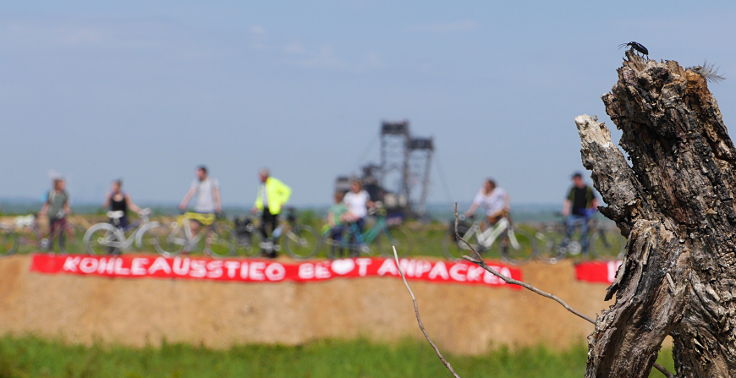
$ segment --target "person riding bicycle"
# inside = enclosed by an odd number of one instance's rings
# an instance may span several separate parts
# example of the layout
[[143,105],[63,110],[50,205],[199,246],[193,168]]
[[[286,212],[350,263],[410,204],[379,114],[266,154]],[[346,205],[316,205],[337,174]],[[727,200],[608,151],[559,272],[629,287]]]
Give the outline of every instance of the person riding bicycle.
[[65,179],[56,177],[53,181],[53,188],[48,193],[44,204],[38,215],[43,216],[48,215],[49,229],[47,238],[42,241],[42,246],[47,250],[53,250],[54,239],[58,240],[58,245],[61,253],[65,251],[65,243],[67,228],[67,218],[71,211],[69,195],[66,189]]
[[348,209],[344,202],[345,193],[341,191],[336,191],[334,194],[334,204],[328,208],[326,229],[329,234],[329,238],[334,242],[331,249],[331,256],[342,256],[344,249],[340,247],[345,229],[345,220]]
[[598,201],[592,188],[585,182],[581,173],[577,172],[572,175],[573,186],[569,190],[566,198],[563,204],[562,214],[565,218],[566,234],[562,244],[566,245],[571,241],[573,234],[577,228],[581,229],[580,241],[581,247],[581,251],[584,255],[588,254],[590,246],[590,222],[595,213],[598,205]]
[[350,190],[344,196],[343,201],[348,211],[344,214],[343,219],[355,228],[350,232],[350,238],[349,242],[357,245],[357,248],[351,248],[351,253],[356,256],[364,246],[359,234],[363,233],[365,226],[365,220],[368,215],[368,209],[375,208],[376,204],[372,201],[369,193],[363,189],[362,181],[358,179],[352,179]]
[[491,226],[495,224],[501,219],[508,216],[510,209],[510,199],[507,193],[504,189],[497,186],[496,182],[492,179],[488,178],[484,182],[482,187],[476,195],[470,207],[464,214],[468,217],[472,216],[480,207],[485,212],[486,220]]
[[218,181],[214,178],[209,177],[207,166],[201,165],[195,169],[195,180],[191,183],[190,187],[179,205],[181,212],[186,210],[190,201],[195,195],[197,196],[194,208],[194,213],[187,217],[193,235],[196,236],[201,227],[208,227],[215,221],[215,214],[222,211],[220,190]]
[[375,203],[371,199],[369,193],[363,189],[361,180],[355,179],[351,183],[351,188],[344,196],[343,202],[344,202],[348,210],[344,217],[345,221],[354,224],[357,228],[358,232],[362,233],[365,225],[365,219],[368,214],[368,209],[375,207]]
[[[480,207],[485,215],[485,220],[488,225],[493,226],[502,219],[509,217],[510,209],[510,200],[509,196],[505,190],[497,186],[496,182],[492,179],[488,178],[484,182],[482,187],[476,195],[470,207],[465,213],[465,217],[471,217]],[[506,249],[508,245],[508,237],[501,238],[501,245],[502,249]]]
[[[127,229],[129,225],[128,212],[129,209],[137,213],[141,213],[141,210],[132,200],[128,193],[122,192],[122,180],[118,179],[113,181],[110,192],[107,195],[103,207],[108,209],[111,212],[115,212],[119,211],[122,212],[122,216],[117,219],[117,226],[123,230]],[[114,224],[113,219],[109,220]]]
[[270,176],[270,172],[267,168],[263,168],[258,173],[260,185],[252,212],[257,214],[260,210],[261,216],[261,225],[260,229],[263,239],[260,246],[262,255],[269,258],[273,258],[277,257],[277,244],[273,240],[279,238],[275,231],[278,229],[278,220],[281,210],[288,201],[291,195],[291,188],[278,179]]

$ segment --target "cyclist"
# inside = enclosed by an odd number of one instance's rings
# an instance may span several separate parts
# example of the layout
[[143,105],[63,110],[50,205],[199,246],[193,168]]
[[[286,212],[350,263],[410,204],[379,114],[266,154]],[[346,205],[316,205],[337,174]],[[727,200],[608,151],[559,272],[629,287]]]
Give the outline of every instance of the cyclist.
[[494,225],[501,219],[508,216],[510,209],[510,199],[507,193],[504,189],[497,186],[496,182],[492,179],[488,178],[484,182],[482,187],[476,195],[470,207],[465,214],[468,218],[476,212],[478,208],[482,208],[486,216],[486,220],[490,225]]
[[197,235],[200,228],[206,228],[214,222],[216,213],[222,212],[220,190],[218,181],[214,178],[209,177],[207,166],[201,165],[195,169],[195,179],[179,205],[181,212],[186,210],[191,199],[196,195],[197,196],[193,213],[186,213],[186,219],[189,223],[193,236]]
[[344,250],[341,246],[343,235],[345,231],[345,216],[348,212],[348,208],[343,201],[345,196],[344,191],[336,191],[334,194],[334,204],[328,209],[327,220],[327,228],[329,235],[329,237],[334,243],[331,248],[332,256],[341,256]]
[[361,180],[355,179],[351,183],[351,188],[344,196],[343,202],[344,202],[348,210],[345,216],[345,220],[356,223],[361,230],[362,231],[365,222],[365,218],[368,214],[368,209],[373,207],[374,203],[371,201],[369,193],[363,189]]
[[66,190],[65,180],[62,178],[55,178],[53,181],[53,188],[48,192],[46,200],[39,214],[42,216],[48,216],[49,226],[49,230],[47,238],[41,242],[43,246],[46,250],[53,250],[54,240],[57,239],[60,252],[65,252],[65,241],[67,229],[67,218],[71,211],[69,198],[69,194]]
[[[485,215],[485,220],[488,225],[493,226],[499,221],[504,218],[509,218],[510,208],[510,198],[506,191],[502,188],[497,186],[496,182],[492,178],[488,178],[484,181],[483,185],[476,195],[470,207],[465,213],[465,217],[471,217],[480,207]],[[505,235],[501,240],[501,246],[502,250],[506,250],[508,246],[508,237]]]
[[[363,189],[362,182],[357,179],[352,180],[350,189],[344,196],[343,201],[347,207],[347,211],[344,216],[344,220],[355,225],[358,233],[362,233],[364,229],[365,219],[368,214],[368,209],[375,206],[374,202],[371,201],[369,193]],[[357,235],[351,232],[351,239],[357,239]],[[360,248],[359,248],[351,252],[355,255]],[[357,240],[350,240],[350,242],[357,242]]]
[[569,190],[566,198],[563,204],[562,214],[565,218],[566,234],[564,239],[561,245],[566,246],[571,240],[573,234],[578,227],[581,229],[580,241],[582,254],[588,255],[590,244],[589,239],[590,227],[590,222],[598,206],[598,201],[592,188],[584,181],[583,176],[580,172],[575,172],[572,176],[573,185]]
[[261,212],[261,225],[260,229],[263,239],[261,243],[261,253],[264,257],[273,258],[277,257],[277,251],[278,247],[272,238],[277,239],[279,235],[277,231],[278,227],[278,218],[282,208],[289,200],[291,193],[291,188],[278,179],[270,176],[270,172],[267,168],[263,168],[258,173],[260,185],[252,212],[255,213]]
[[122,191],[122,179],[118,179],[113,181],[110,192],[107,195],[103,207],[108,209],[110,211],[121,211],[124,215],[118,219],[117,226],[123,230],[127,229],[129,225],[128,210],[129,209],[137,213],[141,213],[141,209],[133,202],[128,193]]

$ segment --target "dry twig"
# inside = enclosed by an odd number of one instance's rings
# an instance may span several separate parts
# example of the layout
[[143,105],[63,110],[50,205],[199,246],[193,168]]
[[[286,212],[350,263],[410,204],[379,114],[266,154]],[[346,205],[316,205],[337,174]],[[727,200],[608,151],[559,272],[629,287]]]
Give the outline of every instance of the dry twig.
[[392,246],[396,264],[404,284],[410,295],[419,329],[423,334],[425,338],[433,348],[435,353],[441,362],[454,377],[460,378],[451,365],[445,358],[437,346],[432,340],[425,328],[421,319],[419,308],[414,294],[405,276],[400,264],[397,251],[395,246]]
[[[487,265],[478,251],[466,240],[457,232],[459,216],[457,203],[455,203],[454,212],[455,221],[454,228],[455,237],[468,247],[470,251],[474,254],[475,259],[468,256],[462,258],[481,267],[488,272],[509,284],[515,284],[546,298],[550,299],[558,303],[568,311],[594,325],[595,321],[591,318],[574,309],[563,300],[553,294],[543,291],[528,283],[511,278],[504,275]],[[674,376],[662,366],[656,363],[653,366],[668,378]]]
[[574,309],[561,299],[553,294],[543,291],[527,283],[503,275],[487,265],[480,254],[469,242],[464,239],[457,233],[458,223],[458,215],[457,204],[455,204],[455,230],[456,238],[464,243],[474,255],[476,259],[466,256],[462,258],[481,267],[488,272],[501,279],[508,284],[513,284],[518,285],[546,298],[553,300],[562,306],[568,311],[577,316],[593,324],[596,324],[594,320]]

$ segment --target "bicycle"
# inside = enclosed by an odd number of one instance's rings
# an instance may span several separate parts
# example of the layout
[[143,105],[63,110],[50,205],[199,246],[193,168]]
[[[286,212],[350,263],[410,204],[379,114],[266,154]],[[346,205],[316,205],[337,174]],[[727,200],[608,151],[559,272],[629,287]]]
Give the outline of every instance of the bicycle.
[[12,225],[6,224],[0,224],[0,255],[11,255],[19,252],[21,246],[31,244],[37,246],[40,239],[40,229],[36,220],[36,215],[31,215],[19,216],[15,217]]
[[406,251],[411,251],[411,240],[408,233],[401,229],[398,223],[393,223],[388,220],[385,209],[379,204],[368,213],[375,216],[375,221],[368,229],[361,231],[359,225],[355,222],[351,222],[344,225],[344,229],[337,241],[332,234],[333,229],[327,229],[323,231],[320,245],[328,246],[327,256],[331,259],[338,257],[346,252],[351,256],[367,255],[392,256],[391,245]]
[[[229,257],[235,255],[235,242],[234,231],[221,214],[216,215],[209,213],[186,212],[168,225],[169,231],[166,235],[160,235],[153,247],[161,256],[170,257],[195,251],[201,249],[204,254],[216,257]],[[201,226],[199,232],[195,235],[191,226],[192,221],[198,222]]]
[[[567,257],[574,257],[582,254],[582,245],[579,240],[579,233],[568,239],[566,238],[567,230],[566,218],[560,214],[556,214],[561,220],[545,226],[541,237],[544,241],[545,247],[547,254],[546,260],[551,263],[555,263]],[[622,255],[625,249],[626,239],[618,233],[617,229],[613,232],[607,232],[612,231],[600,226],[598,218],[594,216],[588,220],[589,253],[588,257],[592,259],[599,255],[610,254],[617,257]],[[604,251],[604,253],[598,253],[595,251]]]
[[93,225],[84,233],[83,240],[86,251],[91,254],[119,254],[130,249],[134,245],[140,248],[150,245],[155,248],[157,242],[160,235],[165,231],[160,223],[155,221],[151,221],[149,217],[151,212],[150,209],[143,209],[139,214],[141,218],[141,222],[126,236],[126,231],[121,225],[121,220],[124,215],[124,211],[108,211],[107,216],[110,221],[98,223]]
[[[460,217],[456,229],[454,220],[450,225],[450,235],[445,240],[445,254],[448,259],[453,260],[462,259],[463,255],[468,255],[471,247],[481,254],[488,254],[499,257],[503,260],[511,262],[518,262],[533,259],[538,255],[537,242],[537,236],[518,229],[507,217],[503,217],[493,225],[484,229],[482,221],[471,218],[472,222],[467,222],[465,218]],[[506,239],[504,243],[502,237]]]
[[[310,258],[317,254],[319,245],[318,242],[318,236],[311,226],[298,223],[298,218],[294,208],[286,208],[286,220],[281,222],[277,228],[273,231],[273,243],[272,247],[279,251],[282,243],[286,252],[293,258],[302,259]],[[258,221],[250,217],[245,217],[241,219],[234,218],[236,247],[237,254],[242,254],[248,256],[256,256],[261,250],[263,241],[258,240],[262,238]]]

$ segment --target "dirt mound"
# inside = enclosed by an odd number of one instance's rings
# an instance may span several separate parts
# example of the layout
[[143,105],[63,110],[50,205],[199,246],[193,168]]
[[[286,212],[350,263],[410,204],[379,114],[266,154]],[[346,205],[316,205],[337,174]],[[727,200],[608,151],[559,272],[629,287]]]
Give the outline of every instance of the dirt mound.
[[[388,278],[338,279],[317,283],[252,284],[156,279],[118,279],[30,273],[30,256],[0,257],[0,333],[27,334],[59,338],[74,343],[104,342],[140,346],[159,343],[164,340],[220,348],[236,344],[259,343],[298,344],[317,339],[366,337],[373,340],[388,341],[410,336],[420,338],[408,295],[400,280]],[[584,343],[584,337],[592,331],[592,325],[569,314],[557,304],[523,290],[418,282],[412,282],[427,328],[443,349],[460,354],[478,354],[502,345],[514,347],[545,344],[554,348]],[[586,314],[594,315],[607,305],[602,301],[605,285],[575,281],[572,263],[547,264],[531,263],[521,267],[525,280],[555,293]]]

